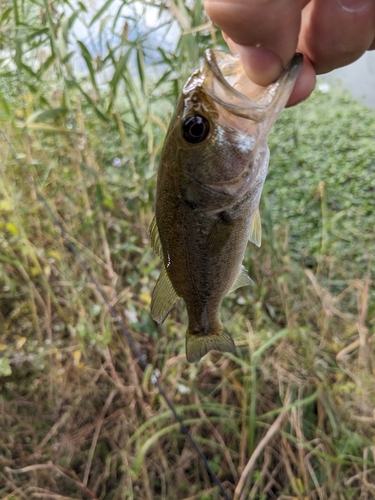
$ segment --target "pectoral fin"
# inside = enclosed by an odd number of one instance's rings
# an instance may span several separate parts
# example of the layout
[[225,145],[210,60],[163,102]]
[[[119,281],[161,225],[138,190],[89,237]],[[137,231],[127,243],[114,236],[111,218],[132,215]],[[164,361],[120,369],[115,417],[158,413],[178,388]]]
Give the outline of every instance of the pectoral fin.
[[151,245],[155,253],[162,259],[163,259],[163,255],[161,242],[158,228],[157,224],[156,217],[154,217],[151,223],[149,231],[151,243]]
[[252,285],[254,281],[250,278],[246,269],[244,266],[241,266],[241,269],[237,277],[228,293],[230,293],[240,287],[245,286]]
[[152,294],[151,307],[151,315],[154,320],[158,323],[163,323],[165,319],[171,310],[178,299],[180,298],[175,291],[166,271],[165,266],[163,268],[157,281],[154,289]]
[[259,206],[252,219],[249,240],[257,246],[260,247],[261,245],[262,232],[261,219],[259,210]]
[[227,243],[231,235],[234,228],[234,224],[233,221],[222,216],[222,217],[217,220],[212,229],[207,239],[207,253],[210,258],[214,257],[220,253],[223,249]]

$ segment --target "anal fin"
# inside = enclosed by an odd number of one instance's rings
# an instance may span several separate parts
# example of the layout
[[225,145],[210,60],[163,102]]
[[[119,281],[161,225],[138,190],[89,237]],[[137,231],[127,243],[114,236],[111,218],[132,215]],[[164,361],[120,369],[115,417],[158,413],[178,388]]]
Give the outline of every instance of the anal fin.
[[244,266],[241,266],[240,272],[238,273],[237,277],[228,293],[230,293],[240,287],[254,284],[253,280],[250,278],[246,269]]

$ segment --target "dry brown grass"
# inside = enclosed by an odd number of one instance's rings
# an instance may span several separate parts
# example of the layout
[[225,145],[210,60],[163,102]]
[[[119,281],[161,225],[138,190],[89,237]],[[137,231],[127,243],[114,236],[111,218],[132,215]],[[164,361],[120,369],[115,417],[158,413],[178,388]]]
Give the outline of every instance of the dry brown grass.
[[[233,318],[231,327],[240,332],[238,356],[211,354],[198,366],[187,364],[184,357],[184,328],[180,310],[174,313],[175,332],[172,344],[166,329],[161,328],[159,339],[131,329],[133,337],[151,364],[158,367],[162,384],[223,483],[236,500],[251,498],[372,499],[375,486],[374,349],[366,312],[370,279],[355,280],[337,297],[321,286],[316,275],[290,261],[287,254],[277,256],[285,265],[275,268],[266,246],[255,261],[262,279],[252,292],[254,301],[245,302],[246,313]],[[114,331],[109,344],[80,341],[66,329],[54,331],[51,339],[40,304],[35,307],[40,326],[23,345],[15,345],[10,360],[12,374],[1,379],[1,489],[4,498],[134,498],[138,499],[175,498],[184,499],[217,497],[206,471],[178,428],[150,380],[151,372],[142,373],[123,338],[117,335],[115,326],[104,317],[97,331],[98,339],[108,329]],[[358,303],[357,317],[342,308],[349,295]],[[47,302],[46,291],[34,283],[43,303]],[[6,320],[12,332],[19,321],[18,317]],[[59,279],[50,276],[49,283],[53,291]],[[21,308],[26,310],[30,300],[24,290],[25,302]],[[51,305],[51,318],[57,318],[55,307]],[[33,339],[37,331],[43,336],[35,343]],[[269,317],[270,304],[277,322]],[[253,316],[252,327],[245,317]],[[140,306],[138,297],[133,301]]]

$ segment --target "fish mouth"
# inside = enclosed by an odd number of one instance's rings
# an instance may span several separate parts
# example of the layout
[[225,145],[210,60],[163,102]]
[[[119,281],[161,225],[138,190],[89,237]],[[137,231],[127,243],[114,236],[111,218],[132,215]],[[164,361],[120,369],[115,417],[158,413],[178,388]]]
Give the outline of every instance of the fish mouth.
[[252,82],[245,73],[238,55],[232,55],[220,51],[208,49],[205,53],[203,66],[193,74],[184,87],[184,94],[201,87],[214,102],[227,112],[238,117],[255,122],[262,122],[266,124],[264,132],[268,133],[271,127],[286,104],[302,67],[303,59],[302,54],[296,53],[289,65],[277,81],[267,87],[261,87]]
[[240,61],[239,56],[235,56],[218,51],[207,49],[205,53],[205,59],[201,72],[204,77],[203,85],[209,96],[224,109],[237,116],[257,122],[267,121],[267,132],[276,120],[279,114],[286,104],[303,64],[303,55],[298,53],[293,57],[289,65],[277,81],[267,87],[261,87],[253,83],[247,76]]

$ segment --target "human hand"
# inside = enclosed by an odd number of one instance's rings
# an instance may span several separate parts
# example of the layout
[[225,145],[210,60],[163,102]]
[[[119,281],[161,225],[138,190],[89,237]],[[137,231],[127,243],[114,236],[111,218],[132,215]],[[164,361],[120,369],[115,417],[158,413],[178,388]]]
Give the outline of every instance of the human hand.
[[375,49],[375,0],[205,0],[205,7],[208,14],[217,25],[222,29],[231,50],[238,53],[247,74],[252,81],[260,85],[267,86],[278,78],[296,51],[304,54],[304,64],[288,102],[289,106],[300,102],[308,97],[314,88],[317,74],[322,74],[354,62],[366,51]]

